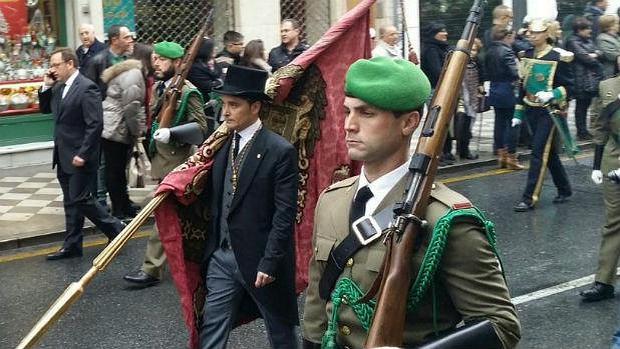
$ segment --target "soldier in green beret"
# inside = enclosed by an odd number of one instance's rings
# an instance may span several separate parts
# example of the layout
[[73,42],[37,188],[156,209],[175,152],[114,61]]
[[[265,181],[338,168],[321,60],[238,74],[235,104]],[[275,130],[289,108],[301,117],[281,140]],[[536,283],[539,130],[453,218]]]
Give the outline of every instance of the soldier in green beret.
[[[323,191],[316,206],[313,239],[313,255],[310,261],[308,286],[303,320],[304,348],[362,348],[366,340],[374,306],[374,300],[368,303],[358,301],[371,287],[382,265],[386,248],[382,243],[382,237],[392,216],[393,205],[401,199],[409,173],[408,166],[410,140],[419,123],[424,103],[430,95],[430,82],[416,65],[401,59],[376,57],[370,60],[360,59],[350,67],[346,76],[344,101],[346,142],[350,158],[363,163],[361,174],[332,185]],[[419,301],[409,302],[403,345],[417,346],[453,329],[463,320],[466,324],[483,319],[490,320],[486,337],[482,338],[485,348],[514,348],[520,337],[520,325],[495,252],[495,240],[492,225],[466,198],[437,182],[433,187],[425,218],[430,226],[423,232],[421,244],[412,261],[414,271],[437,267],[426,288],[416,289]],[[358,235],[352,227],[361,216],[372,216],[380,226],[374,236]],[[438,246],[436,236],[446,236],[447,243]],[[441,262],[430,266],[426,259]],[[436,224],[441,220],[448,224]]]
[[[192,146],[188,144],[181,144],[170,141],[170,133],[168,129],[159,129],[159,117],[164,99],[164,91],[171,83],[176,69],[180,65],[185,52],[184,48],[177,43],[164,41],[154,45],[152,59],[156,82],[154,86],[150,105],[153,122],[151,126],[151,138],[148,152],[151,160],[151,177],[156,180],[161,181],[168,173],[181,164],[192,154]],[[160,281],[162,269],[166,259],[158,231],[154,228],[149,238],[144,262],[141,268],[124,276],[125,280],[134,284],[145,287],[155,285]],[[182,95],[176,107],[177,113],[171,127],[178,126],[186,123],[197,122],[204,131],[207,127],[206,117],[203,108],[203,97],[196,87],[187,80],[184,81]]]

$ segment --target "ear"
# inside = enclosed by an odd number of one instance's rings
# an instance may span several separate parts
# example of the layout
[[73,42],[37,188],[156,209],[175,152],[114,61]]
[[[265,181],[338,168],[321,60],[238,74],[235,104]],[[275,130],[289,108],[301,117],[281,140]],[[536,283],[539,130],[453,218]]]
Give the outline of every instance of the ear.
[[260,109],[262,105],[262,102],[260,101],[255,101],[250,103],[250,110],[252,115],[257,115],[260,113]]
[[418,126],[420,122],[420,113],[417,111],[413,111],[406,114],[403,114],[400,118],[403,124],[402,132],[404,136],[410,136],[414,133]]

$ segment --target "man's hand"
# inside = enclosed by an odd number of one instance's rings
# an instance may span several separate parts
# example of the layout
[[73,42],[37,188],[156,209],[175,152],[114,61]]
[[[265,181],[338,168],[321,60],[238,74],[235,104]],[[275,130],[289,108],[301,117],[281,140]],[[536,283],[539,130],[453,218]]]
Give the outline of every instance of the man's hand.
[[154,133],[153,138],[158,141],[164,143],[169,143],[171,134],[169,128],[160,128]]
[[56,81],[55,75],[54,71],[53,73],[51,68],[49,69],[48,69],[44,76],[44,85],[49,87],[53,85]]
[[255,288],[260,288],[269,284],[276,280],[275,279],[275,278],[268,275],[262,272],[258,271],[255,283]]
[[522,120],[517,118],[512,118],[511,123],[511,127],[515,127],[520,125],[522,122]]
[[550,100],[554,98],[553,92],[547,91],[540,91],[535,94],[535,95],[542,103],[546,103],[550,101]]
[[76,156],[73,157],[72,161],[72,165],[76,167],[83,167],[85,163],[85,160],[80,157],[76,155]]
[[603,180],[603,176],[602,171],[598,170],[593,170],[591,174],[591,180],[592,180],[594,184],[598,185],[602,184]]

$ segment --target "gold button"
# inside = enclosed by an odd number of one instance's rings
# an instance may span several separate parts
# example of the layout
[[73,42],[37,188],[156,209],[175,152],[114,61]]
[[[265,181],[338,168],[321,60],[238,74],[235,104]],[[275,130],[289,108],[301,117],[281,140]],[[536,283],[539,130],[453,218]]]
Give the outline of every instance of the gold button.
[[349,258],[347,261],[346,266],[349,267],[353,266],[354,262],[353,258]]
[[341,299],[342,303],[344,304],[348,304],[348,299],[346,295],[343,295]]
[[346,336],[350,335],[351,331],[349,327],[345,325],[343,326],[342,326],[340,330],[341,334]]
[[316,248],[314,250],[315,254],[317,254],[319,250],[318,247],[314,247]]
[[432,190],[436,189],[436,185],[434,182],[431,187]]

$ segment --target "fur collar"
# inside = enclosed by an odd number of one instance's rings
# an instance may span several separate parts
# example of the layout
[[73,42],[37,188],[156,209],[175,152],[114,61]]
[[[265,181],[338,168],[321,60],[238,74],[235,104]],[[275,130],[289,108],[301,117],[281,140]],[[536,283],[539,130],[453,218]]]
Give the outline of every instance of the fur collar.
[[124,61],[111,66],[104,70],[101,76],[101,80],[105,83],[107,83],[114,78],[124,72],[133,69],[137,69],[142,70],[142,63],[138,60],[132,59],[128,59]]

